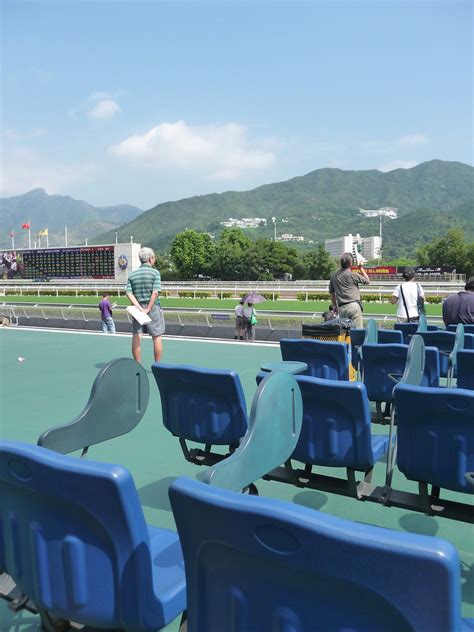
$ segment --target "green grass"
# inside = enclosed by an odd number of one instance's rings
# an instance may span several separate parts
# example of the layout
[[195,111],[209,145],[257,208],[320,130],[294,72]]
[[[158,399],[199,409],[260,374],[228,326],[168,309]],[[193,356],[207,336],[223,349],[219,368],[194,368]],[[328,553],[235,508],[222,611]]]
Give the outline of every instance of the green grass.
[[[171,308],[181,308],[234,309],[237,303],[237,299],[207,299],[177,298],[161,298],[162,307]],[[278,300],[276,301],[267,301],[257,306],[257,310],[274,311],[321,312],[327,309],[329,301],[316,301]],[[98,305],[100,298],[93,296],[39,296],[8,296],[1,299],[6,302],[17,302],[83,304]],[[365,315],[370,314],[381,314],[394,315],[396,311],[396,306],[389,303],[383,303],[363,302]],[[427,316],[441,316],[441,305],[427,304]],[[123,306],[130,305],[127,297],[111,297],[111,301]]]

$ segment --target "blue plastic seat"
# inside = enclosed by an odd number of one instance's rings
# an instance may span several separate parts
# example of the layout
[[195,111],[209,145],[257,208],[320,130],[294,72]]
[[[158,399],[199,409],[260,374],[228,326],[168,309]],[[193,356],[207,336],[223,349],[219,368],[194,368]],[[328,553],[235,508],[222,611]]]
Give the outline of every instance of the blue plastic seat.
[[[155,362],[151,367],[160,393],[164,426],[174,435],[178,437],[186,459],[198,465],[212,465],[228,455],[212,452],[212,445],[227,445],[231,453],[238,445],[241,438],[245,435],[248,425],[246,401],[238,374],[231,370],[215,370],[183,365],[169,365]],[[198,448],[188,449],[187,440],[207,445],[204,450]]]
[[470,629],[468,620],[461,620],[460,561],[453,545],[439,538],[400,532],[348,521],[298,505],[268,498],[255,497],[209,486],[182,476],[171,485],[169,495],[185,558],[188,593],[188,632],[226,632],[232,630],[246,632],[284,631],[289,632],[462,632]]
[[[367,390],[368,399],[377,404],[376,421],[380,421],[389,416],[390,405],[393,400],[393,390],[403,373],[406,365],[408,350],[408,345],[396,344],[367,344],[362,347],[364,366],[363,380]],[[422,384],[429,387],[439,387],[440,369],[440,362],[438,349],[433,347],[425,347],[425,366]],[[382,403],[386,404],[384,414],[382,410]]]
[[338,380],[349,380],[349,374],[348,350],[346,344],[341,342],[330,342],[308,339],[280,339],[280,347],[283,361],[298,361],[307,363],[309,369],[301,374],[320,378]]
[[460,388],[474,390],[474,349],[465,349],[457,352],[457,387]]
[[44,431],[38,440],[38,445],[65,454],[82,450],[82,457],[87,454],[89,447],[123,435],[133,430],[146,412],[149,398],[149,383],[146,371],[141,365],[130,358],[119,358],[107,363],[100,371],[94,381],[89,399],[83,411],[72,422]]
[[426,346],[437,347],[440,352],[440,376],[451,378],[456,366],[456,362],[457,350],[464,348],[464,334],[463,327],[458,327],[457,332],[443,331],[429,332],[419,332],[423,338]]
[[[394,330],[401,331],[403,336],[403,344],[409,344],[411,338],[415,333],[419,332],[419,324],[415,322],[413,323],[394,323]],[[435,325],[427,325],[427,331],[435,331],[439,330],[439,327]]]
[[[389,439],[388,435],[372,435],[369,406],[365,386],[359,382],[349,382],[296,375],[296,381],[300,388],[303,402],[303,417],[300,435],[295,448],[290,458],[306,464],[304,470],[289,469],[288,465],[269,474],[269,479],[361,498],[365,491],[366,484],[370,484],[373,467],[388,451]],[[311,473],[313,466],[344,468],[346,472],[346,480],[323,475],[320,470],[315,474]],[[356,479],[356,472],[364,472],[364,478],[359,483]],[[265,374],[260,373],[257,377],[257,382],[261,381]]]
[[63,619],[91,627],[140,631],[161,629],[186,609],[186,590],[183,560],[178,535],[172,531],[147,526],[133,480],[129,472],[121,466],[82,460],[53,452],[40,447],[14,442],[1,441],[0,446],[0,537],[0,558],[5,570],[38,608],[44,621]]
[[[351,352],[352,364],[358,372],[361,367],[361,350],[362,345],[370,342],[370,339],[374,337],[373,333],[366,341],[366,329],[352,329],[350,333],[351,343]],[[382,344],[403,344],[403,337],[402,332],[388,329],[378,329],[376,332],[376,340],[373,341],[373,344],[377,343]]]
[[[419,482],[420,503],[429,514],[434,497],[438,506],[441,502],[439,492],[441,488],[470,494],[474,493],[465,478],[466,473],[474,470],[474,391],[461,389],[429,388],[402,384],[395,388],[396,419],[398,428],[398,441],[397,464],[399,470],[409,479]],[[474,516],[474,509],[471,502],[466,512],[472,523]],[[433,486],[432,495],[428,495],[427,488],[428,484]]]

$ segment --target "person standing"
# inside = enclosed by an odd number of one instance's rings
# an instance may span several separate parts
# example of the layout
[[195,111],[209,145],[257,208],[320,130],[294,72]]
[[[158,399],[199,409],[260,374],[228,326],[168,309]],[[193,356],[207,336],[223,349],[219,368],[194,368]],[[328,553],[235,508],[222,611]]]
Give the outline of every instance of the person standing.
[[244,310],[244,322],[246,326],[246,339],[254,342],[256,338],[256,331],[255,331],[257,323],[256,312],[254,308],[252,303],[249,302]]
[[243,297],[235,308],[235,318],[236,318],[234,339],[237,340],[237,339],[244,340],[245,329],[244,322],[244,302]]
[[424,292],[422,286],[416,282],[415,272],[415,268],[406,268],[402,275],[405,281],[404,283],[400,284],[395,288],[390,300],[391,304],[397,304],[397,316],[398,322],[404,323],[411,322],[418,322],[420,312],[419,307],[422,302],[424,303]]
[[365,285],[370,283],[369,277],[361,265],[359,274],[351,271],[352,260],[352,253],[346,252],[341,257],[340,262],[341,268],[330,277],[329,290],[332,305],[340,318],[351,319],[354,328],[363,328],[362,309],[359,286],[361,284]]
[[109,300],[109,293],[105,291],[102,295],[102,299],[99,303],[99,308],[101,315],[101,324],[102,332],[105,333],[116,334],[115,325],[112,315],[112,306]]
[[443,320],[446,326],[453,324],[474,324],[474,275],[467,280],[464,290],[455,294],[451,294],[443,303],[442,310],[443,316]]
[[153,342],[154,358],[156,362],[160,361],[162,354],[162,336],[165,330],[165,321],[158,297],[161,291],[161,275],[154,265],[156,261],[155,252],[150,248],[144,247],[139,250],[140,267],[129,275],[126,291],[129,302],[151,318],[151,322],[145,325],[140,325],[134,318],[132,322],[132,355],[137,362],[141,362],[141,336],[145,328],[148,333],[152,336]]

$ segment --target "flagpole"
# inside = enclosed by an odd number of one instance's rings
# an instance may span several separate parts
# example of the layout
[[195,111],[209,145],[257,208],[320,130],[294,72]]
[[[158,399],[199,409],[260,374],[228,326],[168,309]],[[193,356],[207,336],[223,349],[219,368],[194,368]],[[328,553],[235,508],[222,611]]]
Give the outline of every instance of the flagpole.
[[49,231],[47,227],[46,232],[47,230],[46,239],[46,247],[49,248]]
[[39,232],[38,235],[38,247],[41,248],[41,236]]
[[31,249],[31,220],[28,220],[28,237],[29,249]]
[[11,235],[12,250],[16,249],[15,248],[14,237],[15,236],[13,228],[11,230],[10,237]]
[[68,239],[67,226],[65,226],[65,247],[69,246],[68,245]]

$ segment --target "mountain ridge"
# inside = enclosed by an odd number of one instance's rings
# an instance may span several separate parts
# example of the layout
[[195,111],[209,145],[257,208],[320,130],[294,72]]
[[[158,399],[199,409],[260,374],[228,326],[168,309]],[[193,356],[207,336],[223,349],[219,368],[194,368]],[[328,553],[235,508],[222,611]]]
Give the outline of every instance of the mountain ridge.
[[[217,234],[224,228],[219,223],[230,218],[259,217],[267,218],[267,227],[247,230],[251,236],[271,238],[273,234],[272,217],[277,217],[277,234],[288,233],[305,236],[306,242],[322,243],[327,239],[358,232],[366,236],[379,234],[378,219],[366,219],[359,214],[359,208],[378,208],[382,206],[393,206],[399,208],[399,220],[384,221],[385,254],[392,256],[413,254],[415,248],[446,231],[448,227],[459,226],[474,238],[474,221],[470,224],[468,220],[474,212],[474,168],[464,163],[434,159],[408,169],[398,169],[388,172],[373,170],[348,170],[323,168],[280,182],[261,185],[248,191],[229,191],[196,196],[158,204],[118,229],[119,239],[127,241],[132,234],[137,242],[145,243],[161,251],[168,249],[176,233],[189,228]],[[112,238],[111,232],[95,236],[94,243],[103,243]],[[418,234],[414,235],[409,223],[417,225]]]

